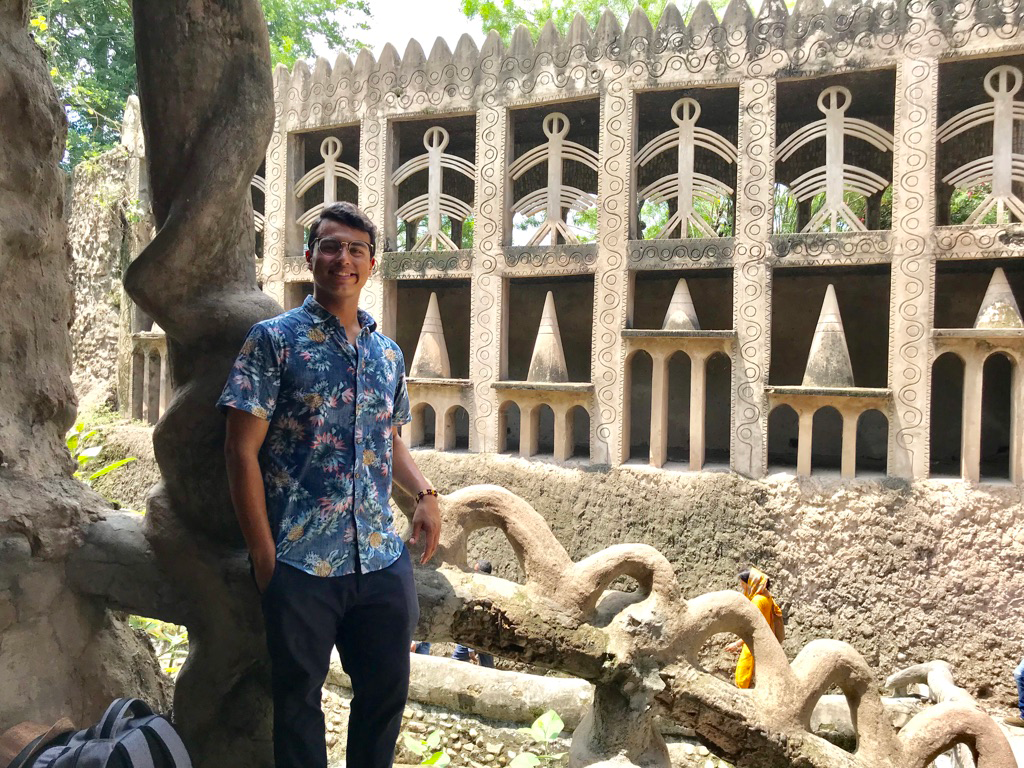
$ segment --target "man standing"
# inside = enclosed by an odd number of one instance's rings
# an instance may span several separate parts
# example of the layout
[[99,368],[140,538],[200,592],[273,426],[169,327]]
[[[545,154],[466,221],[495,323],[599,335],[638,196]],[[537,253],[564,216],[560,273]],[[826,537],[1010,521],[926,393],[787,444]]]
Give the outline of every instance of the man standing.
[[410,557],[395,529],[389,504],[392,479],[417,499],[410,543],[424,542],[423,564],[432,556],[440,536],[440,515],[436,496],[393,429],[411,420],[403,356],[397,344],[377,331],[374,319],[359,307],[360,294],[375,263],[376,228],[358,207],[344,202],[327,205],[310,230],[306,257],[315,289],[301,307],[254,325],[248,334],[217,406],[227,413],[226,455],[231,497],[250,555],[254,579],[260,592],[272,672],[276,768],[327,768],[325,726],[320,701],[333,647],[337,647],[353,688],[346,761],[352,768],[387,768],[391,765],[408,689],[410,643],[419,613]]
[[1018,715],[1004,718],[1004,723],[1020,728],[1024,728],[1024,659],[1015,669],[1013,674],[1018,693]]

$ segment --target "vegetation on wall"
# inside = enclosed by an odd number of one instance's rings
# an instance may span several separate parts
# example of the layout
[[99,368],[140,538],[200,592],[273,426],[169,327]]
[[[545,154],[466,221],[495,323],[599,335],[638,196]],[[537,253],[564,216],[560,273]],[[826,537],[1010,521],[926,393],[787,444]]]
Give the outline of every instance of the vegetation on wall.
[[[66,165],[72,168],[83,159],[97,155],[113,147],[119,140],[124,105],[129,95],[137,91],[131,0],[34,0],[30,27],[47,56],[53,81],[65,109],[69,124]],[[261,0],[269,31],[272,62],[291,66],[300,58],[313,57],[315,44],[322,39],[331,49],[352,53],[360,49],[359,33],[367,28],[370,11],[368,0]]]

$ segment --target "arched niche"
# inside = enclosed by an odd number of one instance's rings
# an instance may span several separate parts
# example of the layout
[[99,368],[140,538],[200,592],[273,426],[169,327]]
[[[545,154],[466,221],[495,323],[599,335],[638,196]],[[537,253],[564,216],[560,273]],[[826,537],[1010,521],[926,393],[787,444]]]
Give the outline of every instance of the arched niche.
[[932,365],[930,424],[930,477],[957,477],[961,476],[964,362],[956,353],[948,352],[939,356]]
[[534,410],[533,417],[536,423],[537,455],[548,456],[554,456],[554,437],[555,417],[552,408],[546,404],[541,404]]
[[888,438],[889,424],[887,417],[880,411],[876,409],[870,409],[860,414],[857,420],[856,431],[856,473],[885,474],[887,470]]
[[705,400],[706,413],[705,424],[705,463],[728,466],[730,461],[731,417],[731,400],[732,394],[731,371],[731,358],[724,353],[719,352],[708,358],[706,365],[706,377]]
[[436,421],[436,415],[433,407],[426,403],[421,403],[414,406],[412,410],[412,420],[410,424],[411,429],[409,443],[410,447],[433,448],[435,443]]
[[626,364],[628,401],[630,410],[629,449],[629,458],[646,462],[650,455],[651,419],[651,400],[653,363],[650,354],[643,350],[638,350],[632,354]]
[[590,459],[590,413],[582,406],[574,406],[569,412],[569,421],[572,431],[572,458]]
[[1011,415],[1011,398],[1014,363],[1005,353],[994,353],[985,360],[983,373],[981,440],[981,459],[980,474],[982,479],[1010,479]]
[[469,413],[462,405],[454,405],[449,408],[445,415],[446,426],[445,433],[446,438],[444,450],[469,450]]
[[768,462],[771,467],[795,468],[797,464],[799,429],[799,419],[795,410],[790,405],[782,404],[772,409],[768,418]]
[[520,446],[521,413],[519,407],[514,401],[505,401],[499,408],[498,452],[502,453],[518,454]]
[[668,361],[667,460],[671,462],[688,462],[690,454],[690,399],[692,366],[690,357],[684,352],[676,351]]
[[811,459],[812,473],[821,470],[839,469],[841,465],[843,418],[837,409],[831,406],[824,406],[816,411],[813,417]]

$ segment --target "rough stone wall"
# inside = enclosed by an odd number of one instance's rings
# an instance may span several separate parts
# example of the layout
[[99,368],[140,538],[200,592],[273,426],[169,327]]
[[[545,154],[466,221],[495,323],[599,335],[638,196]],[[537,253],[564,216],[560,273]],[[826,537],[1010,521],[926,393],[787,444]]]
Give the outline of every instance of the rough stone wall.
[[75,401],[71,385],[71,343],[68,331],[71,320],[70,255],[64,218],[65,178],[58,165],[64,150],[65,120],[42,55],[27,31],[29,0],[0,0],[0,161],[0,313],[0,731],[26,718],[51,722],[66,714],[81,723],[98,715],[113,695],[140,694],[161,706],[165,705],[160,679],[146,645],[96,601],[79,598],[67,588],[63,560],[76,545],[80,529],[107,505],[71,476],[72,466],[63,438],[75,415]]
[[[955,666],[958,682],[982,699],[994,696],[1009,703],[1013,685],[1010,673],[1019,659],[1024,624],[1014,580],[1024,567],[1024,528],[1018,522],[1022,513],[1020,490],[1008,485],[972,491],[960,483],[932,481],[913,484],[796,480],[778,475],[758,482],[727,473],[680,474],[627,466],[599,472],[565,468],[507,457],[416,451],[418,465],[444,493],[482,480],[499,484],[526,498],[543,515],[575,561],[618,542],[642,542],[658,548],[673,564],[687,598],[716,589],[733,588],[739,570],[754,563],[773,576],[773,591],[783,605],[787,624],[786,650],[791,657],[812,638],[826,636],[853,644],[879,671],[891,671],[910,663],[943,657]],[[517,580],[517,565],[510,546],[496,531],[483,531],[470,540],[470,558],[491,558],[497,575]]]
[[136,207],[127,183],[132,163],[126,148],[118,147],[93,161],[81,164],[74,170],[68,226],[73,258],[72,281],[75,298],[74,320],[71,328],[73,356],[72,382],[82,409],[102,403],[116,409],[119,405],[117,394],[118,337],[120,312],[123,300],[121,282],[123,270],[134,255],[134,240],[131,223]]

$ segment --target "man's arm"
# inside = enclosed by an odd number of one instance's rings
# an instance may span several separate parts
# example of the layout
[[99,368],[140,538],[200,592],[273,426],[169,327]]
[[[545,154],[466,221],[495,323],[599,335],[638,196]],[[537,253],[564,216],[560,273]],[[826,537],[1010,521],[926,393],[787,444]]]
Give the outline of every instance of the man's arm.
[[262,593],[268,585],[276,567],[276,549],[266,510],[265,490],[258,458],[259,452],[268,430],[269,422],[241,410],[229,407],[227,415],[227,426],[225,453],[230,491],[233,507],[250,554],[258,588]]
[[[420,564],[426,564],[434,554],[439,540],[441,528],[441,519],[437,498],[431,495],[426,495],[417,503],[412,520],[413,532],[409,542],[415,544],[423,538],[424,550]],[[393,450],[392,455],[394,480],[401,488],[414,497],[417,493],[430,487],[429,483],[417,467],[405,442],[396,434],[393,440]]]

